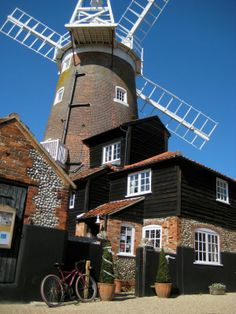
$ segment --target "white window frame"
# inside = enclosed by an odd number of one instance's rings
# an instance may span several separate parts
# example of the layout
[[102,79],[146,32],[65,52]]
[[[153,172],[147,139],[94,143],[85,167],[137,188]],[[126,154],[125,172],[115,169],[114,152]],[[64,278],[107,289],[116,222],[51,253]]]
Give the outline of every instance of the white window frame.
[[[116,255],[125,256],[134,256],[134,248],[135,232],[135,227],[133,225],[129,224],[121,224],[120,228],[119,243],[118,254]],[[130,247],[131,245],[130,252],[124,252],[120,251],[121,243],[121,229],[122,227],[126,228],[130,228],[131,230],[131,240]],[[127,241],[127,239],[125,239],[125,249],[128,244]],[[128,236],[126,235],[125,235],[126,237]]]
[[[135,195],[141,195],[149,193],[153,192],[152,191],[151,187],[152,183],[152,173],[151,169],[147,169],[137,172],[128,174],[127,183],[127,193],[126,197],[132,196]],[[145,173],[149,173],[149,188],[144,190],[145,191],[141,191],[142,183],[142,174],[144,174]],[[135,181],[133,183],[133,184],[137,182],[137,185],[133,187],[133,188],[137,188],[137,192],[132,192],[132,181],[131,180]],[[136,179],[131,179],[134,177],[136,177]],[[148,183],[145,183],[145,187],[147,184]]]
[[216,180],[216,200],[221,202],[229,204],[229,195],[228,186],[228,182],[224,180],[217,177]]
[[64,59],[62,63],[61,72],[62,73],[68,69],[69,69],[69,68],[71,64],[71,60],[72,54],[68,54],[70,55],[67,55]]
[[[119,163],[121,159],[121,142],[115,142],[117,143],[112,143],[103,147],[103,151],[102,164],[113,163]],[[117,159],[117,148],[116,148],[119,144],[119,156]],[[108,150],[110,150],[110,154],[109,152]]]
[[[149,243],[152,244],[153,248],[156,249],[160,249],[162,246],[162,226],[158,225],[146,225],[148,226],[144,226],[142,232],[142,238],[148,240]],[[157,237],[152,238],[150,233],[148,239],[146,236],[146,231],[154,231],[156,237],[156,231],[159,231],[160,236],[159,238]],[[155,241],[159,241],[159,246],[156,245]]]
[[64,93],[64,87],[61,87],[61,88],[57,90],[54,102],[54,106],[55,105],[60,102],[62,101]]
[[[115,96],[114,101],[122,104],[126,106],[129,106],[127,96],[127,90],[122,87],[118,86],[116,86],[115,89]],[[124,97],[121,97],[120,96],[120,92],[123,96]],[[122,98],[124,99],[122,100],[121,98]]]
[[75,198],[76,194],[75,193],[71,193],[70,195],[69,204],[69,209],[73,209],[75,205]]
[[[194,257],[195,261],[194,264],[211,265],[222,266],[221,262],[220,247],[220,235],[211,229],[199,228],[194,230]],[[197,239],[196,238],[196,234],[198,234]]]

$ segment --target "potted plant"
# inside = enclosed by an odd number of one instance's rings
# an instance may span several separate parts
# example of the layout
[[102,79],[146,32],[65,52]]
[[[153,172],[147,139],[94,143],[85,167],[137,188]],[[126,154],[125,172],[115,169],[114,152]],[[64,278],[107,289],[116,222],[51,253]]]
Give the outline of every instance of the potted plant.
[[101,300],[105,301],[109,301],[113,299],[115,289],[114,278],[113,260],[112,257],[111,246],[109,241],[105,241],[103,248],[103,252],[99,279],[98,288]]
[[170,273],[169,268],[165,255],[163,248],[160,252],[159,259],[159,264],[156,279],[155,286],[156,295],[162,298],[166,298],[170,296],[172,286]]
[[227,286],[221,283],[213,283],[213,284],[209,286],[209,291],[211,295],[221,295],[225,294],[226,287]]
[[122,259],[118,258],[114,261],[114,265],[115,279],[114,281],[115,285],[115,293],[117,294],[121,292],[123,280],[122,279],[122,265],[121,260]]

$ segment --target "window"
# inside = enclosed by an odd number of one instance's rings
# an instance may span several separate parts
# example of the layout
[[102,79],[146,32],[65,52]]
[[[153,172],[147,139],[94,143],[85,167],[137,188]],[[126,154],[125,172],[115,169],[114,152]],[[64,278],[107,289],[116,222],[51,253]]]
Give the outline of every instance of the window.
[[122,225],[120,231],[120,237],[119,250],[119,254],[122,255],[133,255],[134,247],[133,249],[134,243],[134,227],[129,225]]
[[151,192],[151,169],[147,170],[132,174],[128,175],[128,179],[127,196],[130,196],[139,194],[143,194]]
[[64,87],[60,88],[57,92],[55,97],[54,104],[55,105],[60,102],[62,101],[64,92]]
[[62,63],[62,67],[61,72],[62,73],[67,70],[70,66],[71,60],[71,55],[67,55],[69,56],[66,56]]
[[114,143],[107,146],[103,147],[103,164],[108,163],[112,163],[120,161],[121,145],[121,143],[119,142],[115,143]]
[[147,241],[155,248],[161,248],[161,242],[162,230],[161,226],[157,225],[148,225],[143,228],[143,236],[142,234],[143,239],[149,240]]
[[220,265],[220,250],[219,235],[215,232],[211,230],[205,229],[199,229],[195,230],[195,245],[194,243],[195,251],[195,263],[203,264],[207,264]]
[[75,202],[75,193],[71,193],[69,203],[69,207],[70,209],[74,208]]
[[117,86],[116,87],[115,92],[115,96],[114,101],[121,103],[127,106],[128,106],[127,99],[127,92],[124,88]]
[[228,185],[227,181],[223,180],[219,178],[216,178],[216,200],[227,203],[229,203],[228,189]]

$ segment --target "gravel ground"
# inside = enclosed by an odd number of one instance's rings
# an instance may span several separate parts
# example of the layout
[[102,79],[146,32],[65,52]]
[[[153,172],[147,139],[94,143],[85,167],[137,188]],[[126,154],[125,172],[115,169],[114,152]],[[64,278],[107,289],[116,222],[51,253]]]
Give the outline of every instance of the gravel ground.
[[0,314],[48,314],[61,313],[68,314],[72,313],[85,314],[102,314],[106,313],[113,314],[119,314],[123,313],[134,314],[140,313],[157,314],[236,314],[236,293],[228,293],[225,295],[221,295],[217,296],[205,294],[203,295],[189,295],[179,296],[175,298],[163,299],[156,297],[151,297],[135,298],[134,296],[128,295],[125,297],[116,297],[113,301],[107,302],[97,300],[91,303],[80,303],[74,302],[68,303],[56,308],[48,308],[43,302],[32,302],[28,304],[20,304],[16,303],[10,304],[4,303],[0,303]]

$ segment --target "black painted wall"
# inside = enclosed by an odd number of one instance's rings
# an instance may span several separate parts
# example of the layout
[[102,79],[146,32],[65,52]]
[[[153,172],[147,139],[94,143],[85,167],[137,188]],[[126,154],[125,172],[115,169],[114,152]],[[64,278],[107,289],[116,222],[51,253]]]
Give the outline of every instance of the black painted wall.
[[156,116],[156,119],[152,119],[133,125],[131,133],[130,163],[132,164],[137,162],[165,152],[168,148],[168,132],[158,118]]
[[[145,197],[143,209],[144,209],[144,218],[150,218],[165,217],[177,214],[178,206],[179,189],[178,186],[178,167],[171,165],[165,165],[161,166],[153,165],[150,167],[152,170],[152,193],[142,195]],[[127,192],[127,180],[128,174],[132,173],[131,170],[129,172],[125,171],[117,174],[111,174],[110,177],[111,178],[110,185],[110,201],[125,199]],[[140,171],[141,169],[133,170],[133,172]]]
[[223,177],[222,179],[227,180],[229,187],[229,204],[221,203],[223,202],[216,201],[216,178],[221,176],[213,172],[208,171],[204,168],[183,159],[180,163],[182,172],[181,193],[181,216],[195,219],[227,228],[236,230],[236,185],[235,181]]
[[8,284],[0,284],[0,301],[14,301],[23,302],[35,300],[41,300],[40,293],[40,284],[45,275],[51,273],[55,273],[55,267],[53,266],[54,262],[63,262],[67,238],[67,233],[64,231],[48,228],[30,225],[24,225],[23,227],[18,259],[15,279],[14,283]]
[[[227,288],[226,291],[231,292],[236,292],[236,253],[231,253],[221,252],[221,258],[222,266],[200,265],[194,264],[194,252],[193,248],[177,247],[177,255],[169,254],[176,259],[170,259],[169,263],[173,286],[172,291],[172,295],[181,294],[190,294],[209,293],[208,285],[219,282],[225,284]],[[136,255],[136,290],[135,292],[137,296],[148,296],[155,295],[154,287],[150,287],[154,284],[158,267],[159,253],[154,251],[150,248],[138,248]]]

